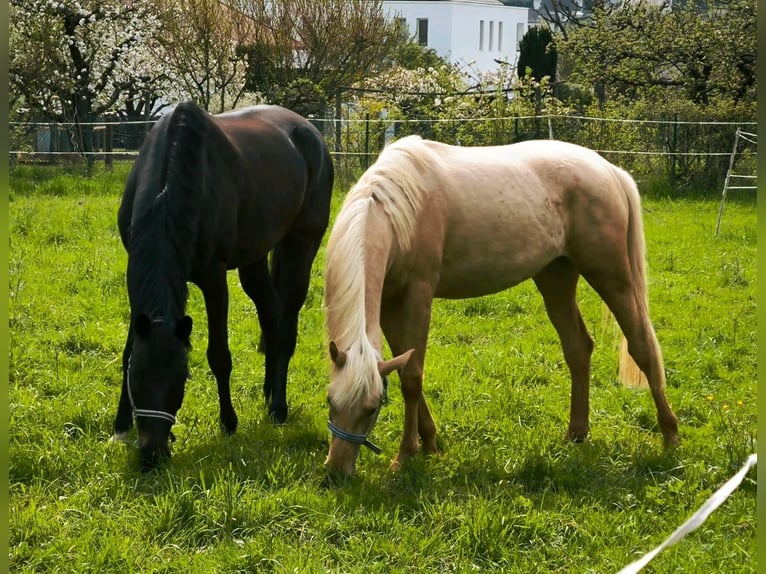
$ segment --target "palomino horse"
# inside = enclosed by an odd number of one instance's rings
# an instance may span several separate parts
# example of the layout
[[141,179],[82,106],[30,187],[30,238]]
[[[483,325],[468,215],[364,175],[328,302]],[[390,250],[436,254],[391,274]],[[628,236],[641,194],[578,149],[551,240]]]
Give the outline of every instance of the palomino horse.
[[265,359],[264,391],[271,418],[283,423],[287,416],[286,386],[288,365],[296,345],[298,314],[307,294],[312,264],[328,225],[333,177],[332,161],[322,135],[305,118],[278,106],[263,106],[212,116],[195,105],[184,102],[156,124],[143,145],[127,181],[118,215],[119,234],[128,253],[127,280],[131,317],[122,365],[122,390],[114,426],[114,439],[124,439],[136,418],[142,464],[147,468],[169,454],[170,431],[183,400],[192,320],[184,313],[188,298],[187,280],[197,285],[203,294],[208,320],[208,363],[217,380],[221,422],[227,434],[235,431],[238,421],[230,396],[231,357],[227,339],[228,290],[227,270],[237,268],[242,286],[257,308]]
[[[663,360],[648,313],[644,239],[639,195],[632,177],[591,150],[559,141],[532,141],[497,147],[457,147],[409,136],[389,145],[348,194],[330,234],[326,265],[326,320],[332,371],[328,389],[329,427],[333,435],[326,464],[330,473],[350,475],[362,444],[377,448],[367,441],[386,394],[386,374],[398,369],[404,401],[404,430],[394,469],[418,451],[420,437],[424,454],[436,452],[435,427],[422,390],[423,369],[433,298],[469,298],[495,293],[532,278],[543,297],[547,313],[559,336],[572,381],[569,439],[580,442],[588,435],[590,359],[593,345],[576,302],[576,285],[581,274],[611,309],[628,341],[630,353],[648,379],[666,444],[678,444],[677,420],[665,397]],[[383,361],[381,329],[395,358]]]

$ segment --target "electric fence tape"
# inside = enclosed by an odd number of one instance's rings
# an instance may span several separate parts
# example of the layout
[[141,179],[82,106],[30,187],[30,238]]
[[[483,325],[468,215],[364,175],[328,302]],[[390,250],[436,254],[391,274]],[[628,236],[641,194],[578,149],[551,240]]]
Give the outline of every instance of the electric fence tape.
[[757,454],[751,454],[740,471],[719,488],[689,519],[672,533],[663,543],[640,559],[623,568],[618,574],[636,574],[645,566],[662,550],[675,544],[688,534],[698,528],[709,516],[715,510],[728,498],[741,483],[751,467],[755,466],[757,461]]

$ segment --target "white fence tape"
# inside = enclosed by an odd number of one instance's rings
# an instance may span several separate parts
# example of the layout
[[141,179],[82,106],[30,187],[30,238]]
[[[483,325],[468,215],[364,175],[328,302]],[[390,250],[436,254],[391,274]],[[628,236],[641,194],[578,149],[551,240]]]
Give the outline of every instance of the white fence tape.
[[757,462],[757,455],[751,453],[741,470],[716,491],[687,521],[678,528],[659,546],[639,559],[620,570],[618,574],[636,574],[643,568],[662,550],[675,544],[688,534],[698,528],[709,516],[715,510],[727,499],[740,484],[748,472]]

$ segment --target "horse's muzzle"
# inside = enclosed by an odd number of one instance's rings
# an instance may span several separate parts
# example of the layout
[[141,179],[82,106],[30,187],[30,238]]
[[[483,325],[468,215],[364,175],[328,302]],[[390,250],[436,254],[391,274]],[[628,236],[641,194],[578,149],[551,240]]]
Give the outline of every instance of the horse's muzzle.
[[139,449],[139,457],[142,470],[147,471],[151,470],[155,468],[164,461],[168,460],[171,456],[170,441],[172,438],[172,433],[165,431],[143,432],[139,431],[138,447]]
[[169,459],[171,455],[169,446],[167,442],[163,444],[147,445],[139,448],[139,456],[142,470],[147,471],[154,469],[162,462]]
[[360,445],[358,444],[345,441],[337,437],[331,439],[330,449],[325,462],[325,470],[330,476],[337,477],[350,477],[355,473],[356,461],[359,454]]

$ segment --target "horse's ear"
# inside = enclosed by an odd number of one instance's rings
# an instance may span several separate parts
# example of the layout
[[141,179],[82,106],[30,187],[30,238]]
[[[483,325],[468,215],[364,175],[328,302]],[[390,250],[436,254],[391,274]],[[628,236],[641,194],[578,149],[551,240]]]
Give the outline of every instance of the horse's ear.
[[148,336],[151,330],[151,321],[147,315],[141,312],[136,319],[134,327],[136,335],[142,338],[144,338]]
[[396,370],[401,368],[406,365],[415,349],[411,349],[387,361],[378,361],[378,370],[381,375],[385,376]]
[[178,338],[184,341],[188,340],[191,334],[192,328],[192,321],[191,317],[187,315],[182,318],[176,325],[175,329],[175,333]]
[[347,356],[345,352],[341,350],[340,351],[334,341],[331,341],[329,345],[330,356],[333,362],[338,368],[342,368],[345,364],[347,360]]

